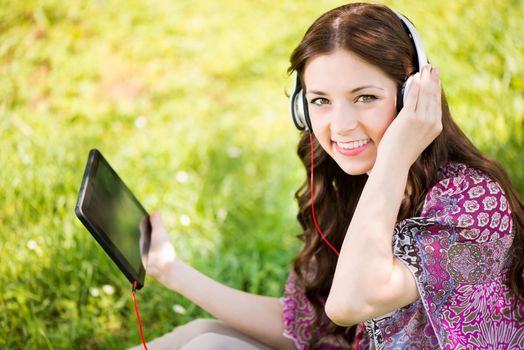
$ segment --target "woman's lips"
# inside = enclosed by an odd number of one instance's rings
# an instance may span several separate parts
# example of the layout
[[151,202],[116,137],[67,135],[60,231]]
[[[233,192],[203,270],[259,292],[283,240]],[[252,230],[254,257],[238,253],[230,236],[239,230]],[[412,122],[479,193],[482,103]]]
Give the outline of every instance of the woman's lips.
[[[371,139],[366,139],[367,143],[359,142],[361,145],[357,147],[353,147],[355,146],[355,142],[345,143],[336,142],[332,142],[333,146],[334,149],[339,153],[345,156],[355,156],[361,153],[362,152],[371,145],[372,142]],[[345,148],[342,146],[350,147],[352,148]]]

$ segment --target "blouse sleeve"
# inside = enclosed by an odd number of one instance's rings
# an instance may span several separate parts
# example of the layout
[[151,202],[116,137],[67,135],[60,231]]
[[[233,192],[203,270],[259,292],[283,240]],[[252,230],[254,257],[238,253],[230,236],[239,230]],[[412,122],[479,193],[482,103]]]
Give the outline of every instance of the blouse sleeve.
[[313,335],[311,330],[314,320],[314,311],[313,307],[308,300],[303,290],[299,285],[297,275],[292,271],[291,271],[285,286],[284,295],[280,300],[283,307],[284,336],[294,341],[297,349],[308,349],[308,347]]
[[[427,195],[420,217],[404,220],[396,226],[393,249],[394,255],[402,261],[414,275],[428,322],[442,349],[497,348],[502,344],[511,348],[524,344],[524,328],[510,311],[510,306],[513,300],[505,283],[507,271],[505,270],[506,258],[513,239],[511,213],[505,196],[499,185],[480,172],[472,170],[444,180],[433,187]],[[428,334],[428,330],[421,326],[418,330]],[[403,320],[407,323],[416,324],[416,320]]]
[[[283,307],[284,336],[293,340],[297,349],[302,350],[347,350],[351,349],[350,343],[354,343],[352,339],[349,343],[344,341],[338,337],[326,332],[326,327],[329,322],[328,316],[324,316],[320,326],[314,326],[315,316],[314,308],[306,296],[304,290],[300,284],[294,271],[291,271],[285,286],[284,295],[280,300]],[[364,350],[370,348],[370,341],[365,333],[358,348]],[[357,332],[361,329],[359,325]]]

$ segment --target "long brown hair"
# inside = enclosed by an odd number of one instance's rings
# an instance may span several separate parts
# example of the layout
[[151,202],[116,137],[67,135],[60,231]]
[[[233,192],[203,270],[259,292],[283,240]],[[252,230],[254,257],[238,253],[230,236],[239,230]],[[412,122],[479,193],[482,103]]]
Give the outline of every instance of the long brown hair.
[[[399,88],[406,78],[407,73],[416,71],[416,53],[402,22],[394,12],[385,6],[375,4],[353,3],[336,8],[319,17],[307,31],[303,39],[291,55],[289,73],[296,71],[304,87],[303,76],[306,63],[318,55],[331,53],[337,49],[343,49],[353,52],[368,62],[378,67],[391,78],[396,81]],[[508,262],[510,269],[509,285],[517,298],[524,298],[524,283],[522,273],[524,265],[524,208],[505,170],[494,160],[481,153],[468,139],[452,119],[445,95],[442,92],[442,132],[422,153],[410,169],[405,196],[398,214],[397,221],[419,215],[422,209],[425,196],[431,187],[437,183],[437,170],[443,165],[451,161],[460,162],[481,171],[500,184],[506,195],[512,211],[513,227],[515,234]],[[316,231],[311,213],[311,180],[309,171],[311,162],[309,134],[304,132],[298,146],[298,154],[306,169],[308,176],[295,195],[299,205],[298,219],[304,232],[298,236],[305,242],[294,262],[294,270],[316,312],[316,325],[320,324],[324,314],[323,307],[332,283],[337,257],[321,239]],[[314,203],[318,221],[325,235],[336,248],[340,249],[347,229],[367,179],[367,175],[351,176],[343,172],[314,138]],[[330,324],[327,331],[349,340],[354,336],[355,327],[345,328]]]

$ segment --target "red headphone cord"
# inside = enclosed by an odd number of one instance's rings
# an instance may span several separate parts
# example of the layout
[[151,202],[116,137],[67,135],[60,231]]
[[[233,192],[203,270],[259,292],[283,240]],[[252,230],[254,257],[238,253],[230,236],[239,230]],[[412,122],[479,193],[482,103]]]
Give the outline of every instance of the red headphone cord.
[[148,350],[144,336],[142,326],[138,309],[136,301],[135,293],[136,293],[137,282],[135,281],[133,282],[132,291],[132,296],[135,310],[138,322],[140,333],[141,339],[145,350]]
[[312,133],[309,133],[311,149],[311,163],[310,167],[311,179],[311,207],[314,224],[319,234],[324,241],[333,251],[339,257],[339,252],[327,239],[322,232],[317,222],[314,206],[314,146],[313,137]]
[[[311,179],[311,207],[314,224],[319,234],[326,244],[332,249],[334,253],[338,256],[340,255],[338,250],[330,243],[322,232],[317,222],[314,205],[314,149],[313,134],[311,131],[309,134],[310,139],[311,151],[311,163],[310,167]],[[362,322],[361,327],[358,334],[356,339],[355,350],[357,350],[365,328],[364,326],[364,322]]]

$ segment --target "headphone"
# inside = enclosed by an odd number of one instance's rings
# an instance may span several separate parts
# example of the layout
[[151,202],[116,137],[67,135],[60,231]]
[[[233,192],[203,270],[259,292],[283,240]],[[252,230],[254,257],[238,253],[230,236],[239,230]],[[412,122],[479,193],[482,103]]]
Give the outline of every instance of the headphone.
[[[397,114],[401,110],[406,101],[408,93],[413,77],[416,73],[421,71],[423,66],[429,63],[421,39],[412,23],[406,17],[399,13],[392,11],[400,18],[415,49],[417,61],[418,70],[412,73],[403,84],[397,95]],[[296,128],[302,131],[307,131],[311,132],[312,128],[308,110],[307,100],[299,77],[295,70],[295,84],[293,92],[290,99],[290,113],[294,124]]]

